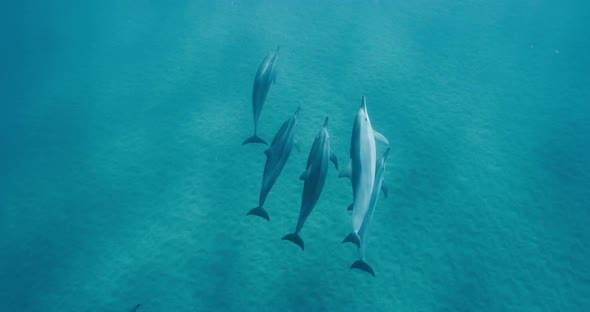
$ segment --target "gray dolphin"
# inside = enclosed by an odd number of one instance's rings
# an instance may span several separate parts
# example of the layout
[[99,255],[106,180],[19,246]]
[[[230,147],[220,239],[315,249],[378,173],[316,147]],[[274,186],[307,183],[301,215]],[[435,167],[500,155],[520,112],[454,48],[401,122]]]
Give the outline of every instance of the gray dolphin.
[[300,109],[299,106],[294,114],[288,119],[284,123],[274,137],[270,147],[264,151],[267,158],[265,165],[262,184],[259,199],[259,206],[249,211],[246,215],[257,215],[269,221],[269,215],[263,208],[264,203],[267,196],[281,172],[293,148],[297,143],[294,137]]
[[276,83],[276,62],[278,59],[278,54],[280,47],[279,45],[274,51],[270,51],[260,65],[256,74],[254,81],[252,97],[252,105],[254,120],[254,135],[246,139],[242,144],[244,145],[250,143],[261,143],[267,145],[267,142],[257,136],[257,130],[259,117],[269,90],[272,83]]
[[[370,265],[365,260],[365,254],[367,242],[368,230],[372,221],[374,211],[379,198],[380,192],[385,184],[383,184],[386,161],[390,151],[388,147],[383,156],[377,161],[374,186],[371,196],[371,201],[360,230],[358,234],[360,238],[359,254],[360,258],[351,265],[350,269],[356,268],[367,272],[374,276],[375,276],[374,272]],[[354,237],[352,233],[342,242],[351,241],[346,239]]]
[[352,218],[353,232],[357,237],[370,203],[371,195],[373,189],[376,161],[376,152],[375,139],[379,140],[388,145],[390,144],[385,137],[372,128],[367,110],[366,99],[363,95],[361,105],[354,122],[351,140],[350,155],[350,161],[347,167],[339,173],[339,177],[351,177],[353,193],[353,207]]
[[328,123],[327,116],[324,124],[314,141],[307,162],[306,169],[299,179],[304,180],[304,187],[299,216],[296,227],[295,232],[284,236],[281,240],[288,240],[298,245],[304,251],[304,243],[299,234],[304,224],[317,202],[319,198],[323,188],[327,174],[328,166],[328,161],[332,161],[338,170],[337,159],[330,147],[330,136],[327,129]]

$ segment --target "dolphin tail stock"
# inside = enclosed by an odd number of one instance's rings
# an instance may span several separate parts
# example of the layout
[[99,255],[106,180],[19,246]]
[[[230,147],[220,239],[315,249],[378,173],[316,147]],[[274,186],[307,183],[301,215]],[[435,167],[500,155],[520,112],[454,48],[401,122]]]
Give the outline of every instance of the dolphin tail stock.
[[268,221],[270,221],[268,213],[261,207],[256,207],[248,212],[246,215],[253,215],[258,216],[267,220]]
[[375,274],[373,270],[370,265],[366,262],[363,260],[362,259],[355,261],[350,267],[350,269],[358,269],[366,272],[370,274],[374,277],[375,277]]
[[261,138],[255,133],[254,135],[250,137],[243,141],[242,145],[248,144],[251,143],[259,143],[261,144],[268,145],[266,141]]
[[358,236],[358,235],[353,232],[350,233],[350,234],[343,239],[342,244],[349,242],[354,244],[358,247],[360,248],[360,240]]
[[288,240],[294,243],[299,246],[302,250],[303,252],[304,248],[304,242],[300,236],[299,237],[298,233],[290,233],[292,234],[288,234],[283,237],[282,240]]

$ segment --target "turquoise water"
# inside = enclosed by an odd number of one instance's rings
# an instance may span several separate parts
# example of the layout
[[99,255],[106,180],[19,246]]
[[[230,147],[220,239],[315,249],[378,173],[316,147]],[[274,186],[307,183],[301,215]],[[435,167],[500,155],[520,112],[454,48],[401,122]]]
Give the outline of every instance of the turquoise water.
[[[1,4],[0,103],[0,311],[128,311],[137,303],[146,311],[590,311],[590,91],[588,83],[590,71],[589,6],[584,1],[300,1],[233,1],[192,1],[50,1]],[[304,184],[298,179],[314,138],[328,115],[332,146],[342,165],[346,163],[353,120],[362,95],[366,95],[372,125],[392,142],[385,176],[391,197],[378,201],[366,255],[377,276],[347,269],[357,257],[354,247],[339,244],[352,227],[346,208],[352,199],[350,183],[330,167],[324,191],[301,233],[306,251],[279,238],[295,229]],[[251,106],[252,82],[259,63],[274,46],[281,45],[276,84],[272,86],[260,119],[260,135],[268,141],[298,105],[302,107],[297,135],[303,151],[294,151],[265,203],[272,222],[244,215],[257,204],[264,163],[263,145],[240,145],[253,129]]]

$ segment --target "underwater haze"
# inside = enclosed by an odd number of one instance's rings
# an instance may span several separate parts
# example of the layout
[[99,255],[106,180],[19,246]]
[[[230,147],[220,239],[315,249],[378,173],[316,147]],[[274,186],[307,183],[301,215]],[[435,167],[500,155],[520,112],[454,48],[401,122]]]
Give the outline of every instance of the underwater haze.
[[[5,1],[0,8],[0,312],[129,311],[139,304],[138,312],[168,311],[590,311],[590,6],[587,1],[431,0],[403,1],[184,1],[180,0],[60,1]],[[325,187],[301,233],[306,250],[280,238],[295,230],[304,184],[299,179],[315,136],[328,116],[332,147],[342,168],[348,162],[352,125],[364,95],[373,127],[388,138],[391,148],[385,174],[390,196],[380,199],[375,210],[366,255],[376,276],[348,268],[359,256],[353,245],[340,243],[351,230],[351,185],[330,165]],[[269,143],[282,123],[301,105],[296,135],[302,151],[294,150],[265,203],[271,222],[245,214],[257,205],[265,159],[265,145],[241,143],[253,133],[252,90],[254,77],[262,59],[280,44],[276,83],[272,85],[260,117],[258,134]],[[376,154],[381,155],[386,147],[378,141]]]

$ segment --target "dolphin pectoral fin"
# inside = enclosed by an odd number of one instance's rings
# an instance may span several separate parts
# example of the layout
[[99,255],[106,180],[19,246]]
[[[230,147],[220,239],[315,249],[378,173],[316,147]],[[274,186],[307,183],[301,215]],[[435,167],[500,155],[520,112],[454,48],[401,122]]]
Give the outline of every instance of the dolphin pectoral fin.
[[308,179],[306,178],[308,177],[311,170],[311,166],[309,167],[301,174],[299,179],[302,180]]
[[353,204],[352,203],[347,207],[347,211],[352,211],[353,209]]
[[299,237],[298,233],[290,233],[292,234],[288,234],[283,237],[282,240],[288,240],[294,243],[299,246],[302,250],[303,252],[304,248],[304,243],[300,236]]
[[373,270],[370,265],[363,260],[361,260],[363,259],[355,261],[351,266],[350,269],[358,269],[366,272],[370,274],[374,277],[375,277],[375,274]]
[[256,207],[248,212],[246,215],[255,215],[265,219],[270,222],[268,213],[261,207]]
[[243,141],[242,145],[248,144],[251,143],[258,143],[266,145],[268,145],[266,141],[259,137],[256,134],[252,136]]
[[330,156],[330,160],[335,166],[336,170],[338,170],[338,163],[336,155],[331,151]]
[[358,247],[360,248],[360,240],[358,236],[353,232],[350,233],[350,234],[343,239],[342,244],[349,242],[354,244]]
[[339,178],[344,177],[352,178],[352,163],[350,160],[346,168],[344,168],[340,171],[338,176]]
[[380,133],[374,130],[373,131],[374,135],[376,140],[380,141],[384,143],[389,146],[390,145],[387,139]]
[[276,150],[277,149],[272,146],[270,147],[268,147],[264,152],[265,155],[269,158],[273,156],[273,154]]
[[384,181],[383,183],[382,181],[382,185],[381,189],[384,195],[384,198],[387,198],[389,193],[389,191],[387,186]]

